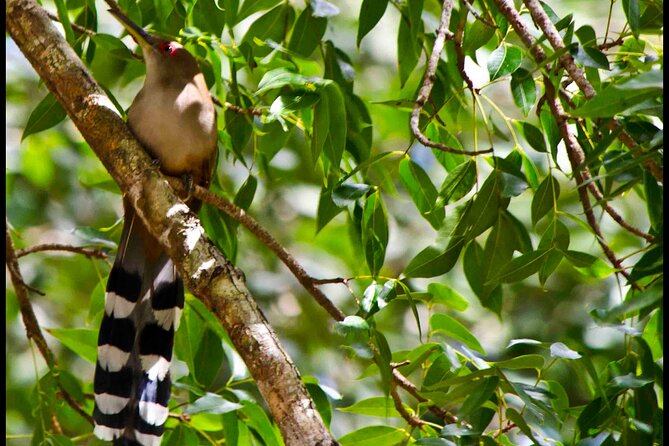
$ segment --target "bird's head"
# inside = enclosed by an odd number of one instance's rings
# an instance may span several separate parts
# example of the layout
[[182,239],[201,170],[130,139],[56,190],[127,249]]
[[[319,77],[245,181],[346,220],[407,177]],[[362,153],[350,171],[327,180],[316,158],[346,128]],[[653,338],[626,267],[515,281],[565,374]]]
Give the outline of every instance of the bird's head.
[[181,79],[190,80],[200,72],[199,68],[195,59],[182,45],[177,42],[161,38],[150,34],[134,23],[118,9],[110,9],[109,12],[116,17],[142,49],[147,69],[147,78],[163,81],[172,81]]

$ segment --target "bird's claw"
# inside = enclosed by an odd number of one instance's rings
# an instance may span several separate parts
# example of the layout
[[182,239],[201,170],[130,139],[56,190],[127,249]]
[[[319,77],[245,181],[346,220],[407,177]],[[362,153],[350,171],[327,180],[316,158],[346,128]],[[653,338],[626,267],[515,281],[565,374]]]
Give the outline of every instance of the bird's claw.
[[192,175],[188,174],[183,174],[182,177],[183,184],[186,195],[186,197],[184,201],[188,201],[191,199],[194,188],[194,183]]

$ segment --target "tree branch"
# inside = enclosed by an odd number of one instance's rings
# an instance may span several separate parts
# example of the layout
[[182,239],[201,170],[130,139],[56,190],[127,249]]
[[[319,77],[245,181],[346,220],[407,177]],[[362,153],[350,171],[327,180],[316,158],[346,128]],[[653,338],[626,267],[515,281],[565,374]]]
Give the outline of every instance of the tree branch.
[[[18,263],[17,251],[15,250],[9,227],[9,223],[6,218],[6,264],[13,287],[14,287],[20,310],[26,331],[26,337],[34,342],[46,362],[49,369],[54,370],[57,366],[55,356],[48,346],[34,312],[28,294],[29,287],[24,282]],[[62,385],[59,379],[57,379],[58,384],[63,397],[68,404],[74,410],[92,425],[93,420],[73,398]]]
[[75,253],[83,255],[89,258],[97,258],[106,260],[109,256],[101,250],[92,248],[79,247],[63,244],[52,243],[50,244],[44,244],[34,245],[27,248],[17,250],[15,255],[19,258],[32,253],[44,251],[62,251]]
[[197,198],[221,210],[232,217],[239,222],[261,241],[267,247],[278,256],[280,260],[284,263],[293,274],[299,282],[328,313],[337,321],[341,321],[345,318],[345,314],[332,303],[322,291],[315,286],[320,282],[310,276],[299,263],[295,259],[272,235],[244,210],[222,197],[200,186],[196,185],[193,191],[193,195]]
[[449,23],[453,5],[451,0],[444,0],[442,8],[442,12],[433,47],[432,52],[428,60],[426,70],[423,77],[423,81],[413,108],[410,119],[410,126],[413,134],[424,146],[433,148],[451,153],[468,155],[473,156],[492,152],[492,149],[477,151],[466,151],[455,149],[439,143],[432,141],[423,134],[419,127],[419,118],[425,104],[430,96],[436,77],[436,72],[441,53],[443,50],[446,38],[452,38],[452,34],[448,30]]
[[[580,200],[585,213],[586,219],[596,236],[597,240],[605,255],[620,274],[629,279],[629,274],[624,269],[620,260],[618,260],[603,236],[593,211],[587,189],[585,182],[591,182],[591,175],[585,164],[585,155],[576,138],[568,127],[567,116],[556,94],[555,90],[548,76],[544,75],[544,85],[547,99],[552,113],[555,118],[566,147],[574,178],[576,182]],[[537,63],[545,61],[545,53],[539,47],[527,28],[521,20],[519,14],[507,0],[494,0],[499,9],[507,18],[523,42],[531,51]],[[523,0],[528,3],[528,8],[537,6],[541,8],[535,0]],[[532,15],[541,15],[535,11]],[[556,39],[553,34],[551,39]],[[557,38],[561,40],[558,33]],[[542,9],[541,13],[545,16]]]
[[[586,78],[584,70],[578,67],[570,53],[566,51],[564,43],[559,33],[537,0],[523,0],[529,11],[535,23],[546,36],[551,45],[556,52],[563,52],[559,59],[561,64],[565,69],[570,77],[577,85],[587,99],[592,99],[596,94],[595,90]],[[618,137],[619,140],[629,148],[633,156],[639,157],[644,154],[638,147],[638,145],[631,136],[622,130]],[[663,182],[663,171],[653,160],[648,160],[643,163],[644,167],[648,170],[661,182]],[[613,119],[613,126],[612,130],[619,128],[620,124]],[[615,43],[623,40],[618,39]],[[495,0],[498,2],[504,0]]]
[[206,236],[197,218],[179,199],[120,117],[109,99],[93,79],[72,49],[53,26],[43,9],[33,0],[8,0],[6,4],[6,27],[13,39],[48,87],[60,102],[74,123],[136,210],[138,215],[174,261],[187,286],[216,316],[228,332],[235,347],[245,362],[281,431],[287,446],[306,444],[324,446],[337,444],[323,423],[295,367],[245,285],[242,273],[231,265]]

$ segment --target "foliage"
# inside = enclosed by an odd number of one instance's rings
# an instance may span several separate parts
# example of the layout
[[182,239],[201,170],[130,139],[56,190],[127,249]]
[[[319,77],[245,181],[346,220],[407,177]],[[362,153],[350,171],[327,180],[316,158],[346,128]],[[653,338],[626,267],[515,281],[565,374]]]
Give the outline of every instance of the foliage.
[[[579,18],[542,4],[566,44],[560,54],[539,31],[535,33],[548,61],[537,63],[493,0],[471,2],[481,20],[457,1],[449,25],[453,33],[438,64],[431,95],[420,116],[420,129],[431,139],[465,151],[493,147],[494,153],[474,158],[427,148],[413,141],[408,124],[441,11],[440,2],[363,0],[353,30],[350,13],[325,0],[309,0],[305,7],[275,0],[122,1],[119,6],[136,22],[179,40],[197,57],[211,91],[227,108],[219,113],[220,164],[213,188],[255,216],[318,277],[347,277],[348,292],[337,284],[323,288],[349,316],[336,324],[295,286],[272,254],[219,211],[206,205],[201,214],[208,235],[246,274],[251,288],[293,354],[319,412],[344,445],[595,444],[661,445],[663,416],[662,187],[647,165],[662,166],[662,87],[662,3],[649,0],[612,1],[607,21]],[[50,370],[29,362],[12,289],[7,304],[8,352],[24,359],[8,366],[8,441],[31,431],[31,444],[71,444],[88,439],[89,426],[55,393],[57,381],[90,413],[95,340],[109,266],[100,261],[43,254],[20,262],[30,283],[47,294],[32,301],[49,333],[69,350],[58,350],[59,366]],[[7,99],[20,112],[13,124],[23,127],[20,149],[8,155],[7,212],[22,247],[53,237],[108,250],[119,237],[117,188],[64,118],[64,112],[52,94],[31,98],[23,79],[9,73]],[[277,427],[264,412],[259,395],[222,327],[201,302],[189,295],[176,338],[172,411],[189,415],[189,420],[169,418],[164,444],[283,444]],[[95,2],[55,1],[68,40],[117,104],[125,104],[141,84],[143,68],[126,45],[131,41],[105,33],[82,35],[71,23],[96,30],[105,13]],[[601,251],[592,225],[586,218],[563,136],[547,101],[546,81],[559,90],[587,168],[603,197],[592,201],[606,243],[626,266],[626,279]],[[597,93],[590,101],[569,82],[557,59],[569,52]],[[609,203],[652,239],[648,242],[613,223],[603,207]],[[393,401],[396,371],[413,383],[419,399],[400,392],[403,401]],[[397,31],[397,52],[388,63],[383,52],[390,22]],[[468,89],[462,75],[476,73],[475,92]],[[40,376],[25,378],[25,360]],[[624,143],[621,132],[637,143],[631,148]],[[59,420],[63,434],[54,429],[51,414]]]

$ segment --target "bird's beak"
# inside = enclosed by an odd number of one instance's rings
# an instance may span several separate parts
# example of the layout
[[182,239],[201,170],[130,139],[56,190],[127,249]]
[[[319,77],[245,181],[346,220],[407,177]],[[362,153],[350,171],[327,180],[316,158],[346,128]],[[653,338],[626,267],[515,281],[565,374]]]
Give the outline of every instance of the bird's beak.
[[143,51],[152,50],[156,42],[156,38],[134,23],[124,14],[119,9],[113,8],[115,9],[109,9],[109,12],[118,19],[135,41],[139,44]]

